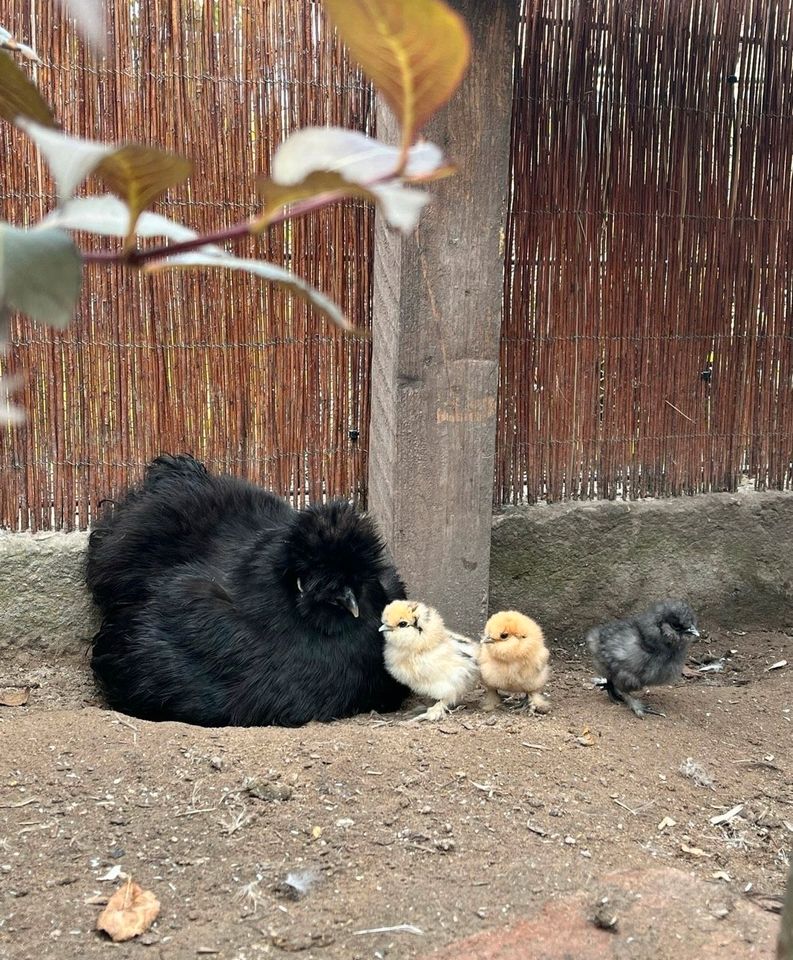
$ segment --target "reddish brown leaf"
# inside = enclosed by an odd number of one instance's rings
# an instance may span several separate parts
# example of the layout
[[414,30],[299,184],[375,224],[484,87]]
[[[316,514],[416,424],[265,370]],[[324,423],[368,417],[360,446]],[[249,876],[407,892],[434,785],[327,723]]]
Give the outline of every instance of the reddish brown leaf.
[[97,929],[106,932],[114,942],[127,941],[147,931],[160,913],[160,904],[152,892],[144,890],[130,879],[112,895],[105,908],[99,916],[96,923]]

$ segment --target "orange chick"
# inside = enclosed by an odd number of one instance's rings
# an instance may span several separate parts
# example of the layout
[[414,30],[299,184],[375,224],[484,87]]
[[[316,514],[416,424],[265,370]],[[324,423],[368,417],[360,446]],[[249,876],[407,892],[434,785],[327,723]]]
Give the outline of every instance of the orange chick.
[[545,645],[543,631],[535,621],[518,611],[500,611],[490,617],[486,625],[480,648],[479,657],[481,680],[486,689],[482,707],[487,710],[496,709],[501,703],[499,691],[511,693],[525,693],[530,704],[536,712],[547,713],[549,709],[548,701],[542,696],[542,691],[549,678],[549,651]]

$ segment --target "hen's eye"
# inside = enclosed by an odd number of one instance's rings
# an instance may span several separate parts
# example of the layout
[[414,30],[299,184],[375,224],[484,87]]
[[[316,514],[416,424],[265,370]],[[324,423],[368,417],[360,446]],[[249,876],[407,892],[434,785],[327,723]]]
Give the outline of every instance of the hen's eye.
[[408,624],[406,623],[408,622],[403,620],[398,623],[398,625],[401,629],[402,628],[406,627]]
[[503,639],[507,639],[508,635],[506,632],[504,632],[500,634],[500,639],[505,640]]

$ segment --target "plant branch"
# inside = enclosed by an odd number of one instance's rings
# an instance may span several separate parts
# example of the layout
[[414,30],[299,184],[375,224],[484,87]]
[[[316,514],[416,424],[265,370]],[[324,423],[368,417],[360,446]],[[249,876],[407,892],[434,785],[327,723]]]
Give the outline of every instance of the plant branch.
[[[247,236],[256,235],[262,231],[259,218],[253,218],[216,232],[200,236],[190,240],[143,249],[126,252],[122,250],[82,251],[81,256],[85,262],[122,263],[132,266],[140,266],[151,260],[162,259],[181,253],[189,252],[208,245],[237,241]],[[328,206],[346,195],[343,191],[332,191],[292,204],[288,210],[283,210],[267,221],[264,229]]]

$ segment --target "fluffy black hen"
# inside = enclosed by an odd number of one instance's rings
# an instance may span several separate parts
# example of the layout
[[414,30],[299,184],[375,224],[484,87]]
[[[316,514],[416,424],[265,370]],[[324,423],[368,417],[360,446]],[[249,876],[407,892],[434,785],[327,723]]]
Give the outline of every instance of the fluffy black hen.
[[87,583],[102,614],[102,626],[93,641],[92,668],[112,708],[146,719],[183,721],[207,726],[300,725],[313,720],[327,721],[371,710],[396,710],[408,692],[385,671],[379,616],[389,601],[405,597],[404,587],[371,520],[343,501],[296,511],[280,497],[237,478],[210,475],[202,464],[189,456],[162,456],[150,463],[141,489],[132,491],[96,524],[89,539]]
[[636,616],[604,624],[589,631],[586,640],[597,666],[606,675],[605,688],[613,701],[625,703],[637,716],[659,713],[629,694],[644,687],[668,683],[680,676],[692,636],[699,636],[693,611],[684,600],[667,600]]

